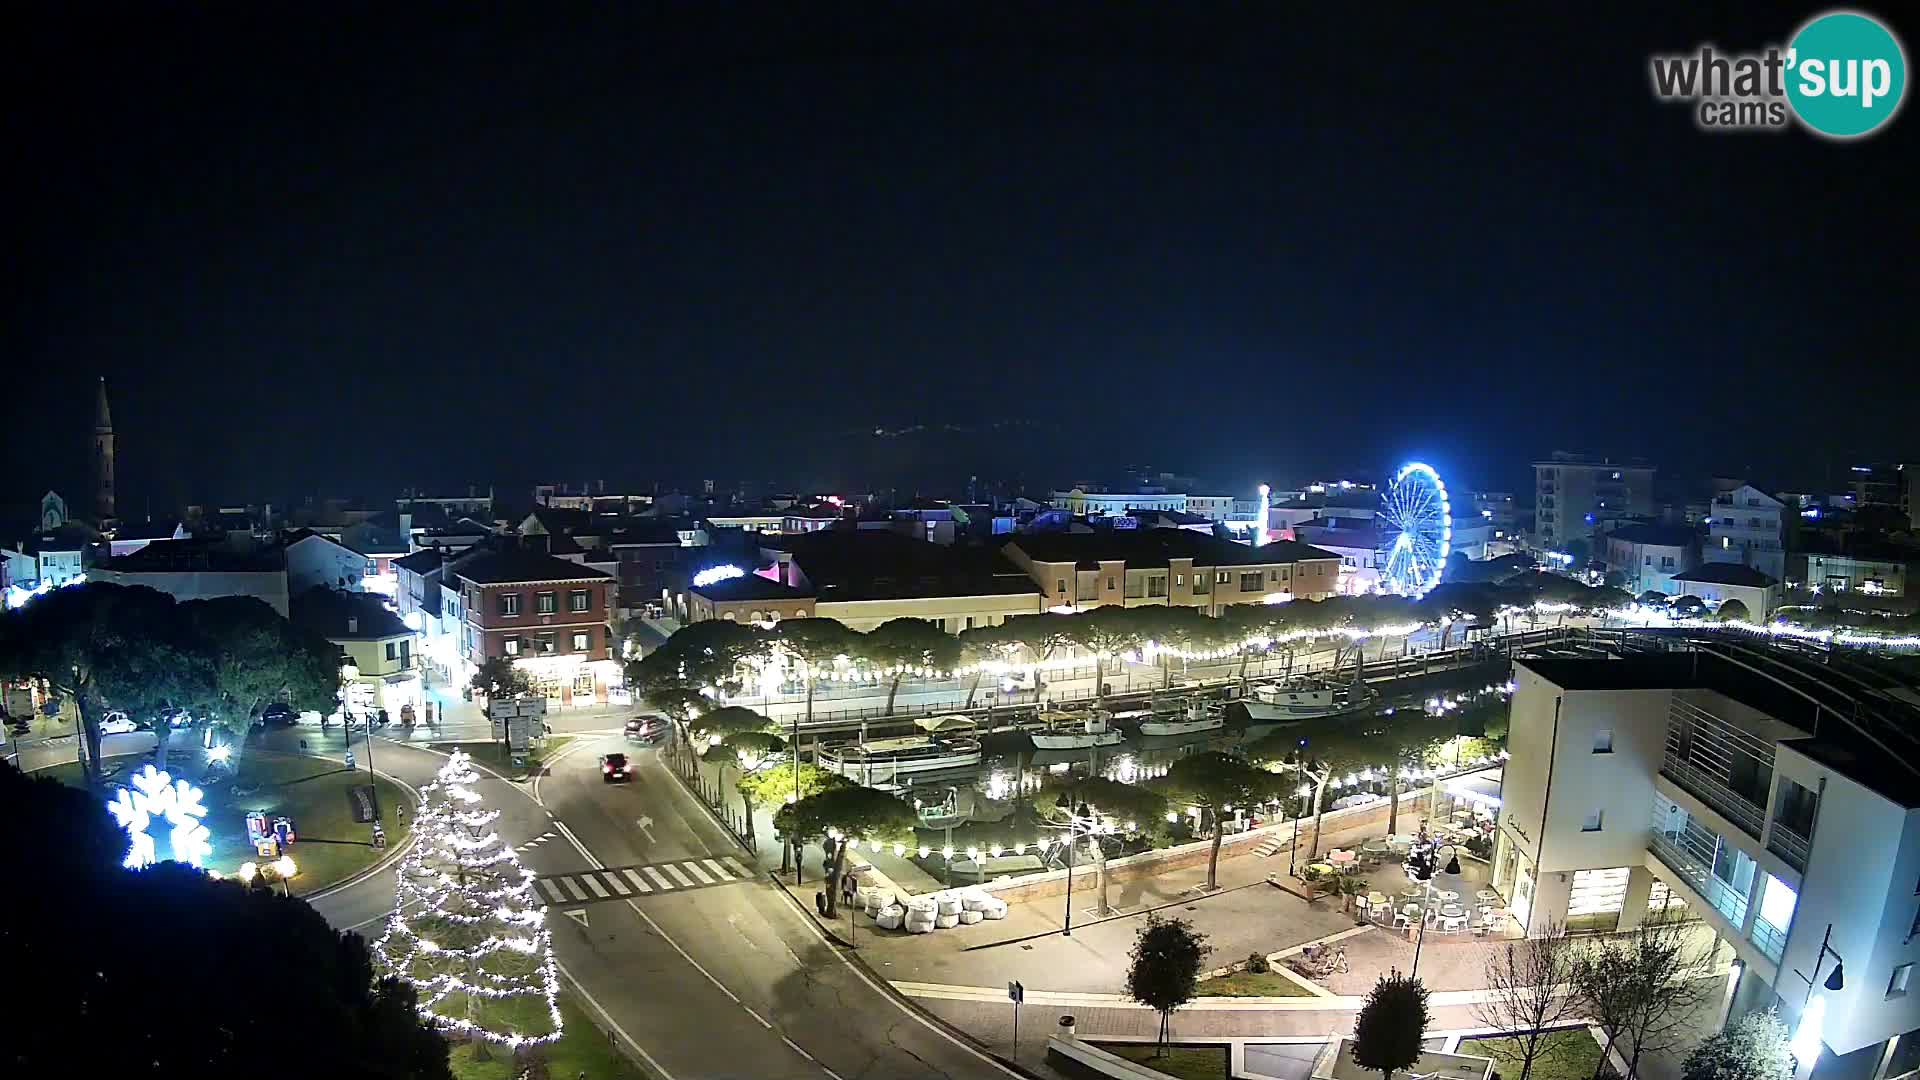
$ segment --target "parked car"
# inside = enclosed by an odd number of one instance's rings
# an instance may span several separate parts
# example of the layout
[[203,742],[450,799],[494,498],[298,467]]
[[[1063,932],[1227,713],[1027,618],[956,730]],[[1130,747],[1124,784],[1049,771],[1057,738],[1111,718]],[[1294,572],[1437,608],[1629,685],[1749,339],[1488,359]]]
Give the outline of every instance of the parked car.
[[160,719],[164,719],[168,726],[176,730],[191,727],[194,722],[194,718],[188,710],[181,708],[171,708],[162,710],[156,720],[156,727]]
[[604,783],[626,782],[632,780],[632,768],[625,754],[609,753],[600,758]]
[[263,723],[269,726],[290,726],[297,722],[299,715],[289,704],[282,702],[277,702],[267,705],[260,715]]
[[100,727],[103,734],[126,734],[139,730],[139,726],[124,712],[115,710],[108,713],[102,719]]

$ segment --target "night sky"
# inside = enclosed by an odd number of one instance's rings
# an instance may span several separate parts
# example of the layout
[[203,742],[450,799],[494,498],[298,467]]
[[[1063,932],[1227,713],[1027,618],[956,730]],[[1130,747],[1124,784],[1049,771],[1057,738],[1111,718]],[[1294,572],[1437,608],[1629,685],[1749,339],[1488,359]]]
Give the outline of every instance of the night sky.
[[1648,91],[1648,53],[1779,43],[1819,5],[1581,5],[1576,14],[1491,6],[1179,5],[686,5],[613,19],[557,16],[547,3],[479,22],[466,6],[348,8],[267,18],[242,5],[9,17],[9,276],[0,328],[12,400],[5,427],[7,501],[56,487],[82,505],[93,380],[110,378],[120,447],[123,514],[206,501],[605,477],[612,486],[752,477],[783,485],[935,484],[975,472],[1048,487],[1142,463],[1240,486],[1430,458],[1462,485],[1526,485],[1528,461],[1556,447],[1645,455],[1676,471],[1748,472],[1771,485],[1812,485],[1854,460],[1917,454],[1915,114],[1854,145],[1788,133],[1708,136]]

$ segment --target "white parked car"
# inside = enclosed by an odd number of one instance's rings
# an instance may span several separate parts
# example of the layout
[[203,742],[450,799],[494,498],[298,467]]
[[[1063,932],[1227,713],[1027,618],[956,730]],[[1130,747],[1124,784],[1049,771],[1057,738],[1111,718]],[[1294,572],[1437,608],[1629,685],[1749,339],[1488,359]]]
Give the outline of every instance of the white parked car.
[[100,723],[102,734],[127,734],[138,730],[138,726],[123,712],[115,711],[107,714]]

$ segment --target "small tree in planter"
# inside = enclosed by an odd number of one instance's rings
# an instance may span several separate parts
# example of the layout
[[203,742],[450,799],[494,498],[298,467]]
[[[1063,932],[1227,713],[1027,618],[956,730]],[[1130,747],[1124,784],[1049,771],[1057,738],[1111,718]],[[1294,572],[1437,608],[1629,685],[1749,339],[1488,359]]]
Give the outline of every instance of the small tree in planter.
[[1429,992],[1417,978],[1403,975],[1395,969],[1378,980],[1356,1018],[1350,1051],[1353,1062],[1362,1068],[1382,1073],[1382,1080],[1392,1080],[1394,1073],[1411,1068],[1418,1062],[1423,1050],[1424,1031],[1430,1023]]
[[1171,1013],[1195,998],[1202,962],[1211,951],[1206,935],[1195,932],[1188,920],[1164,919],[1150,913],[1137,933],[1127,977],[1126,987],[1129,998],[1156,1010],[1160,1016],[1157,1047],[1163,1055],[1170,1037]]

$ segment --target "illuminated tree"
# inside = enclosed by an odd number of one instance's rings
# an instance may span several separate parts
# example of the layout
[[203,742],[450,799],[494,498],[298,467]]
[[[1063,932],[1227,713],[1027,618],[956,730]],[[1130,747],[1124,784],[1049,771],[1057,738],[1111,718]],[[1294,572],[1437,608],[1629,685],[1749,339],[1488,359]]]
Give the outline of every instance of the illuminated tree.
[[877,669],[891,673],[885,715],[892,715],[898,690],[905,675],[911,671],[925,669],[945,671],[956,667],[959,656],[959,642],[933,623],[920,619],[903,617],[886,621],[865,635],[859,643],[860,655]]
[[1395,1072],[1412,1068],[1421,1058],[1425,1032],[1430,1023],[1429,992],[1417,978],[1402,975],[1396,969],[1379,978],[1356,1017],[1350,1050],[1352,1061],[1361,1068],[1382,1073],[1382,1080],[1391,1080]]
[[1220,752],[1202,752],[1176,761],[1165,780],[1165,788],[1208,812],[1213,820],[1213,835],[1209,855],[1207,889],[1217,888],[1217,862],[1223,838],[1222,819],[1235,806],[1248,807],[1269,797],[1284,784],[1277,774],[1255,766],[1244,757]]
[[480,778],[464,751],[455,751],[432,784],[426,785],[414,825],[415,843],[399,866],[396,901],[383,935],[373,946],[387,969],[418,991],[420,1015],[447,1032],[471,1037],[481,1058],[488,1042],[518,1050],[558,1040],[563,1023],[557,1004],[559,981],[544,910],[533,895],[534,875],[492,828],[500,812],[483,806],[473,787]]
[[837,910],[838,883],[849,847],[853,842],[902,843],[912,840],[919,818],[912,805],[890,793],[863,786],[831,787],[781,808],[775,818],[776,826],[798,846],[809,840],[818,840],[825,851],[827,915],[832,916]]

